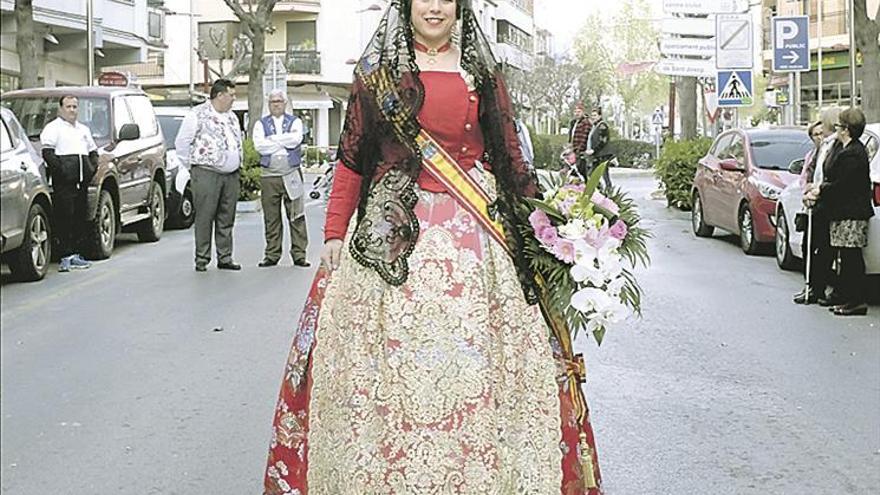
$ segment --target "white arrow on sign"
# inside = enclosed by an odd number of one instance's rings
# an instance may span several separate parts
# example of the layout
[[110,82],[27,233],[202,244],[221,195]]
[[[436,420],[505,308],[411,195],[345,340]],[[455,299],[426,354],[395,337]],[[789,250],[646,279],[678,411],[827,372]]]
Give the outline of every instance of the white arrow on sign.
[[788,55],[784,55],[781,57],[790,63],[790,64],[794,64],[799,58],[799,54],[793,51],[790,51]]

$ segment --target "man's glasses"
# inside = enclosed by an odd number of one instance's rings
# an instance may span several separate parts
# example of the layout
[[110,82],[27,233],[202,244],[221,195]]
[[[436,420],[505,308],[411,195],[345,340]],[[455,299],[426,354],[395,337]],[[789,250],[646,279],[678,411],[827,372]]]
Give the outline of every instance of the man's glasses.
[[284,100],[270,100],[269,102],[270,104],[273,103],[284,103]]

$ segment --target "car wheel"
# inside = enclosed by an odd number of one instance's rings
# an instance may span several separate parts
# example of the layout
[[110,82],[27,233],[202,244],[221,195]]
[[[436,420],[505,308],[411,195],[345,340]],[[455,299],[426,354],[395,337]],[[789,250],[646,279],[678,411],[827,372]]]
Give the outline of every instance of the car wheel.
[[149,203],[149,218],[143,220],[137,228],[137,235],[140,242],[155,242],[159,240],[164,230],[165,211],[164,194],[161,187],[157,182],[153,182],[150,190]]
[[181,202],[178,213],[178,220],[176,224],[179,228],[186,229],[190,227],[194,222],[195,212],[192,193],[188,185],[181,198]]
[[739,218],[740,242],[742,250],[747,254],[752,255],[757,254],[759,249],[759,245],[755,238],[754,223],[752,214],[748,205],[745,204],[741,206]]
[[91,223],[90,230],[88,236],[86,250],[88,258],[95,260],[107,259],[111,256],[115,241],[117,230],[116,208],[112,198],[109,192],[102,189],[99,194],[98,200],[97,211],[95,218]]
[[309,194],[309,196],[311,199],[316,200],[320,198],[320,192],[316,190],[312,190]]
[[701,198],[698,192],[694,192],[693,205],[691,212],[692,227],[694,234],[698,237],[710,237],[714,232],[714,227],[706,224],[704,219]]
[[34,281],[42,279],[47,272],[50,263],[52,246],[51,229],[48,216],[44,208],[39,204],[34,203],[31,207],[28,214],[24,238],[20,247],[10,254],[9,261],[10,270],[15,278],[25,281]]
[[797,266],[797,261],[792,252],[790,246],[789,232],[786,218],[783,210],[780,208],[777,214],[776,228],[775,233],[775,246],[776,260],[779,267],[784,270],[794,270]]

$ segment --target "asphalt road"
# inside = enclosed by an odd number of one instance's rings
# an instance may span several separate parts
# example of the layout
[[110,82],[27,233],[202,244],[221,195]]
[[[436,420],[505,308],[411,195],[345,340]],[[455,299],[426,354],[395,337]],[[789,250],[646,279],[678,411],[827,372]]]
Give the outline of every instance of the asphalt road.
[[[235,228],[235,258],[245,266],[243,272],[193,272],[191,231],[168,231],[157,244],[141,244],[124,237],[111,260],[97,263],[89,271],[50,275],[41,283],[18,284],[3,277],[0,346],[2,399],[0,487],[4,495],[81,494],[259,494],[274,404],[293,330],[314,270],[292,267],[289,257],[277,268],[257,269],[263,251],[261,215],[241,214]],[[648,198],[655,184],[643,176],[617,179],[639,200],[646,223],[653,231],[651,268],[639,270],[644,293],[643,316],[609,331],[601,348],[582,338],[577,345],[586,351],[590,377],[586,383],[607,495],[678,494],[867,494],[880,492],[880,307],[874,306],[868,316],[839,320],[820,307],[796,307],[789,299],[801,286],[801,275],[778,271],[773,258],[743,256],[732,236],[698,240],[690,233],[688,216]],[[308,256],[316,266],[323,213],[320,203],[307,208],[312,245]]]

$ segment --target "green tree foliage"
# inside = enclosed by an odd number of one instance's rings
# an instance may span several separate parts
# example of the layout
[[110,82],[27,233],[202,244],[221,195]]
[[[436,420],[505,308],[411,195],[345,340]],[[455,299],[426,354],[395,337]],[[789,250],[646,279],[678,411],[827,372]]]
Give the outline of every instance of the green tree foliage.
[[622,64],[658,60],[658,44],[659,34],[644,13],[652,11],[646,0],[625,0],[619,12],[608,23],[597,13],[592,14],[585,22],[575,41],[576,59],[583,69],[580,81],[582,96],[595,104],[600,102],[602,97],[613,94],[621,97],[627,117],[647,114],[664,101],[666,93],[666,78],[648,70],[627,76],[621,76],[616,69]]

